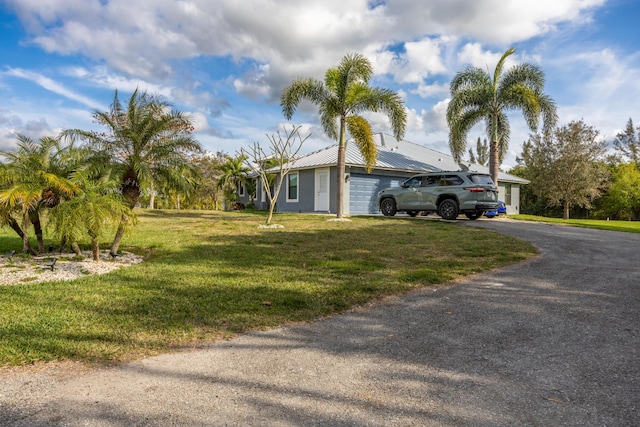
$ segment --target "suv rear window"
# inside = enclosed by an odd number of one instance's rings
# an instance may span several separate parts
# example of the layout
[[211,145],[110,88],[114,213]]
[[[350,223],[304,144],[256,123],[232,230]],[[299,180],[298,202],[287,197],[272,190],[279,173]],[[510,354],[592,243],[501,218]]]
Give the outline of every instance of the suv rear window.
[[490,185],[494,185],[494,183],[489,175],[488,175],[471,174],[469,177],[472,182],[476,184]]
[[441,186],[462,185],[464,181],[460,176],[456,175],[448,175],[444,176],[440,183]]

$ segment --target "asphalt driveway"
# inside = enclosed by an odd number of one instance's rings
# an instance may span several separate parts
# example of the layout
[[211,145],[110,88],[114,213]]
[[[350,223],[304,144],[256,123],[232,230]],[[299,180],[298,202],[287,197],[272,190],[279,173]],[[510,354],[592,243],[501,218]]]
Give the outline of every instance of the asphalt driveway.
[[72,370],[0,374],[0,425],[33,426],[209,426],[342,426],[640,426],[640,235],[500,220],[459,221],[461,225],[487,228],[529,240],[541,249],[541,257],[505,269],[471,277],[457,284],[436,290],[428,289],[308,325],[293,326],[262,333],[253,333],[200,350],[160,356],[117,367],[86,372]]

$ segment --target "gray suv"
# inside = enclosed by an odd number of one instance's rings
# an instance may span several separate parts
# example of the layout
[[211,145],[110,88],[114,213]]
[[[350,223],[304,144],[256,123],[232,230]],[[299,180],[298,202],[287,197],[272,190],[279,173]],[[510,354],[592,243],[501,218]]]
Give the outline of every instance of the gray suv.
[[378,202],[379,210],[386,216],[393,216],[399,211],[404,211],[411,216],[415,216],[420,212],[436,212],[444,219],[451,220],[456,218],[460,213],[464,213],[469,219],[477,219],[486,212],[497,209],[498,205],[497,188],[489,175],[467,171],[458,171],[456,172],[437,172],[414,175],[408,179],[399,187],[394,187],[383,190],[378,193]]

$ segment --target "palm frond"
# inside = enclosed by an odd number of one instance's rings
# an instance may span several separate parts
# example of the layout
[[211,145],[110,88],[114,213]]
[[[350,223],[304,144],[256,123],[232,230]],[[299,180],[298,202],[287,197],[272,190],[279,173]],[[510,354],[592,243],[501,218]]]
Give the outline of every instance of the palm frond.
[[369,122],[361,116],[352,115],[347,118],[347,127],[350,134],[357,146],[365,162],[365,166],[368,173],[375,167],[378,153],[377,147],[375,143]]

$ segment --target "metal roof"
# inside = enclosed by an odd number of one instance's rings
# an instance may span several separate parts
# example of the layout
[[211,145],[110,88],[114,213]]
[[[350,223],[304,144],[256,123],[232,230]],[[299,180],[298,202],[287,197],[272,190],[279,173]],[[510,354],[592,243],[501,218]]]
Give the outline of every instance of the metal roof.
[[[460,170],[461,166],[451,156],[421,145],[404,140],[398,140],[390,135],[379,133],[373,135],[378,149],[378,156],[375,169],[402,171],[413,173],[441,171],[453,171]],[[292,170],[296,170],[335,166],[337,162],[338,144],[314,152],[302,157],[295,161]],[[364,167],[365,163],[357,146],[353,143],[347,142],[346,151],[346,166]],[[500,172],[498,177],[500,181],[524,184],[529,184],[528,180],[502,172]],[[469,170],[484,173],[489,173],[489,168],[485,166],[463,162]]]

